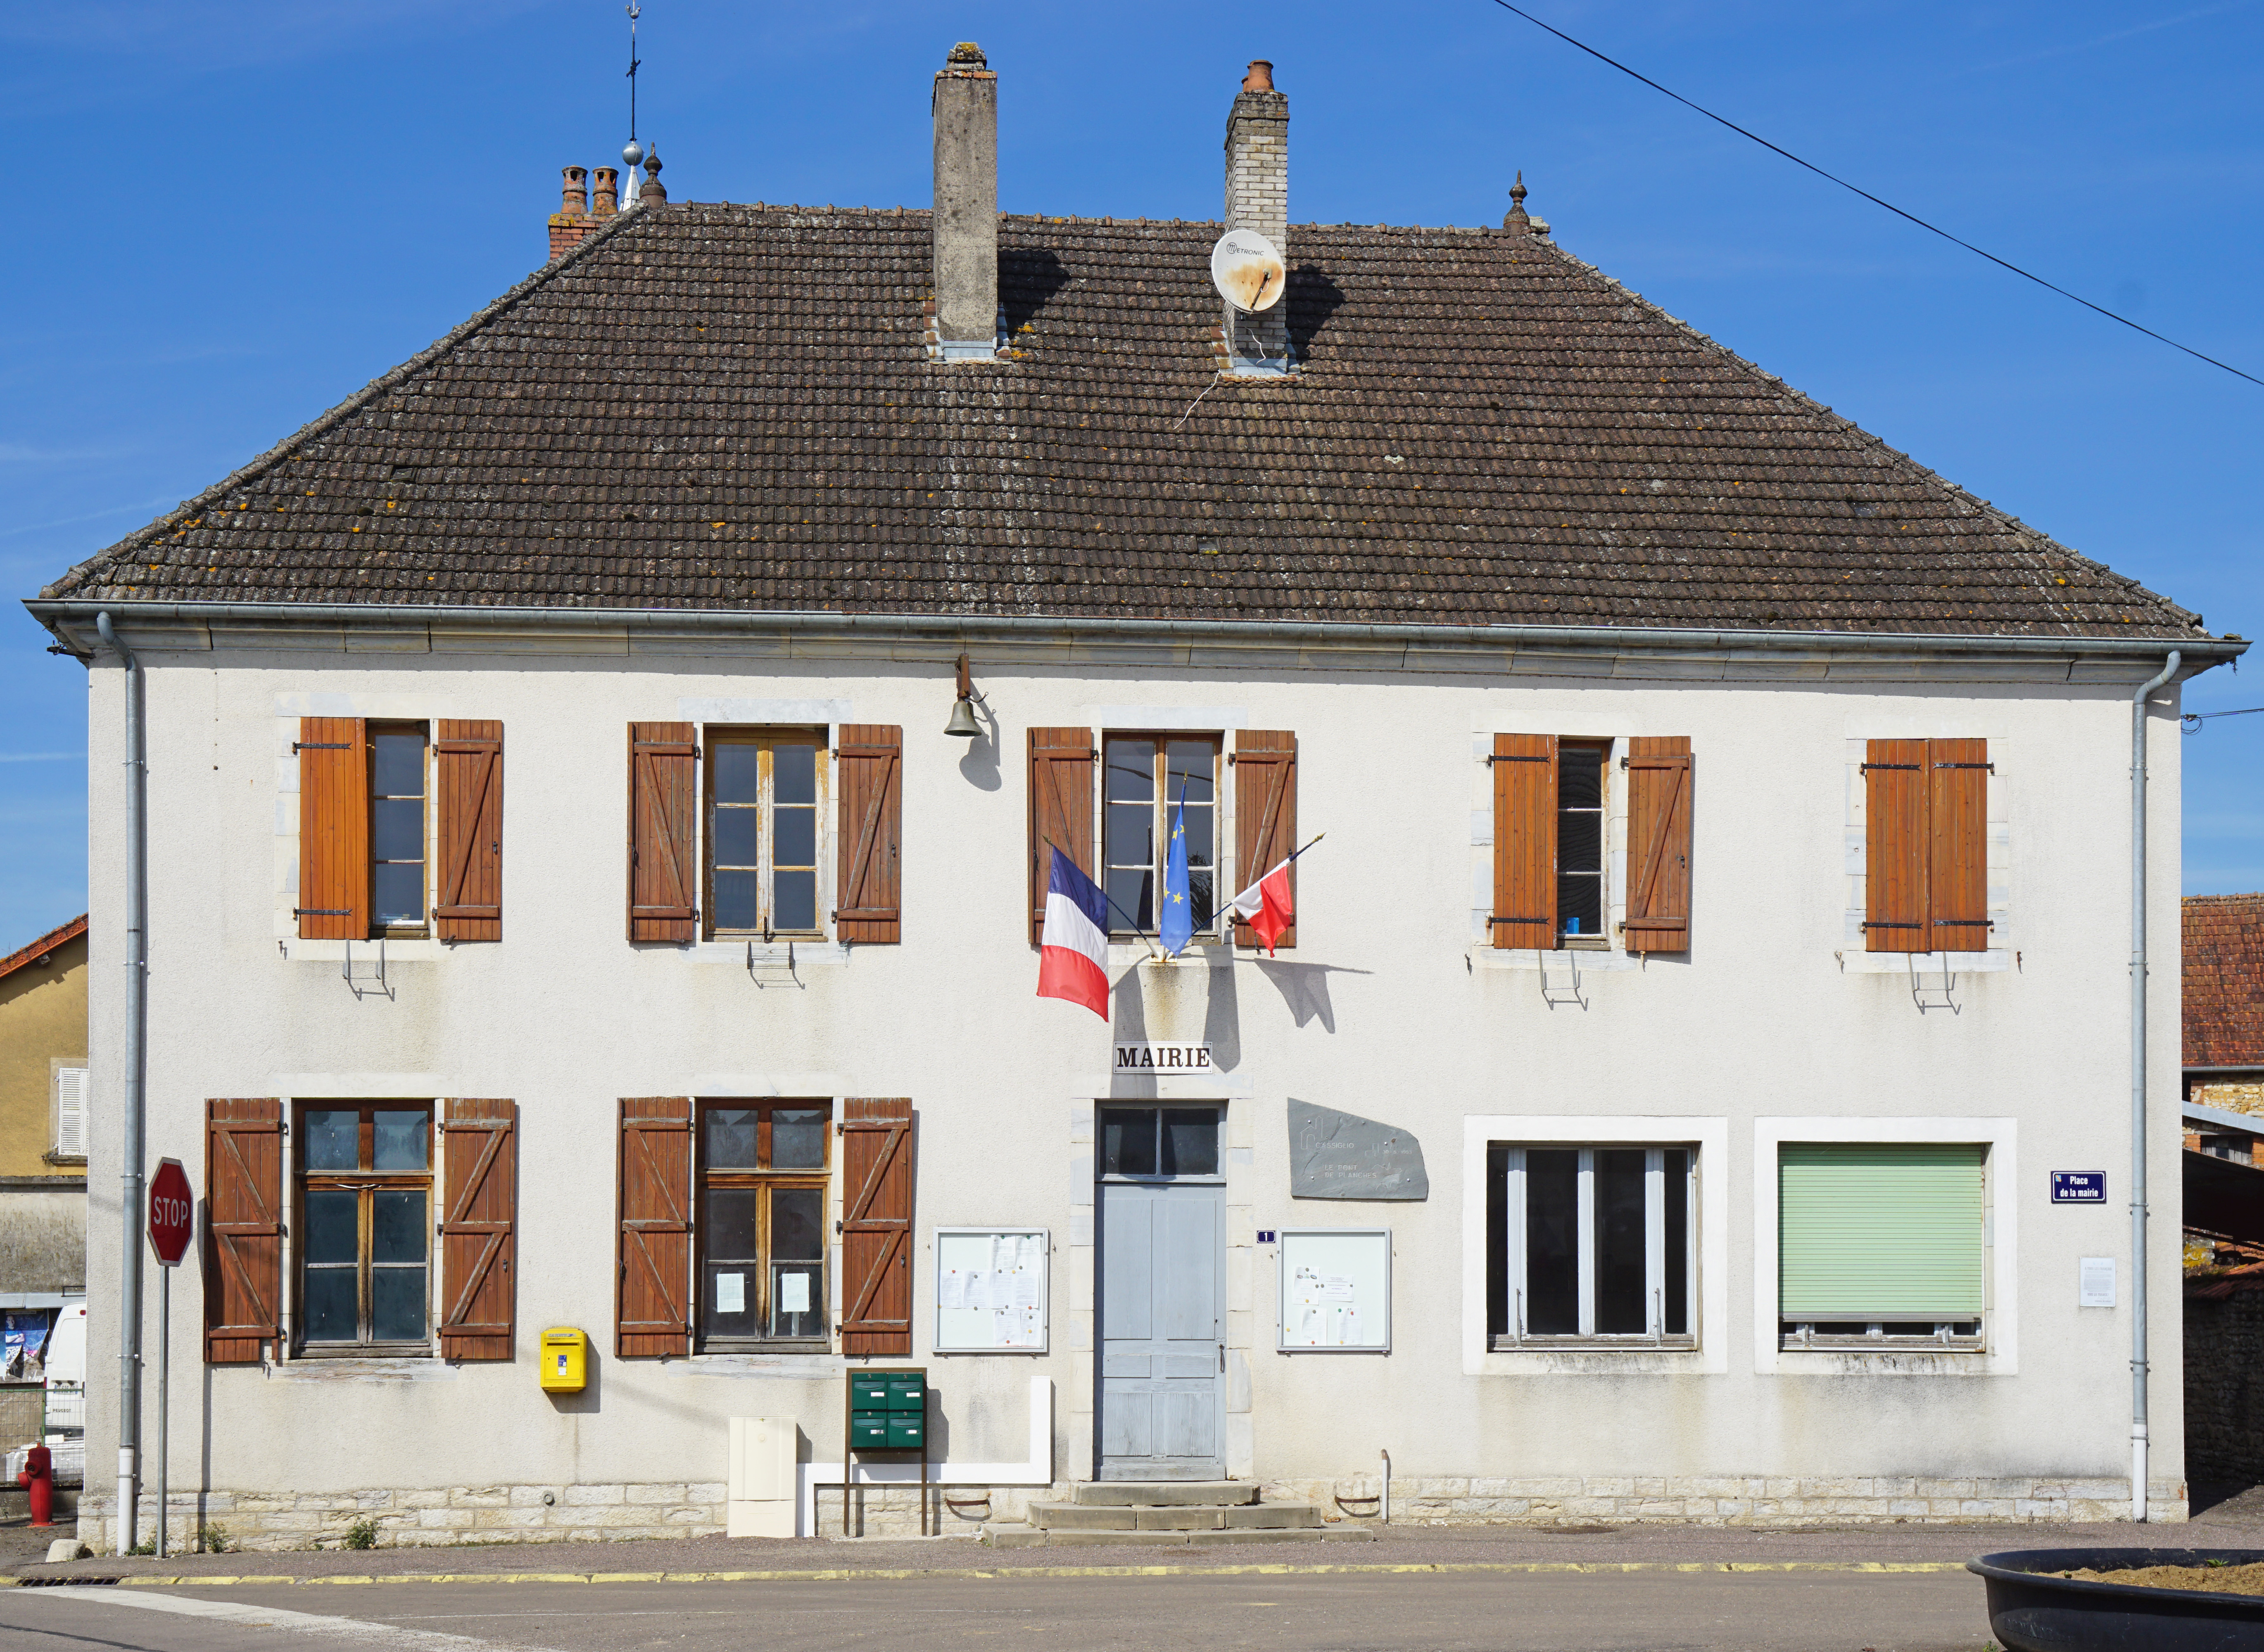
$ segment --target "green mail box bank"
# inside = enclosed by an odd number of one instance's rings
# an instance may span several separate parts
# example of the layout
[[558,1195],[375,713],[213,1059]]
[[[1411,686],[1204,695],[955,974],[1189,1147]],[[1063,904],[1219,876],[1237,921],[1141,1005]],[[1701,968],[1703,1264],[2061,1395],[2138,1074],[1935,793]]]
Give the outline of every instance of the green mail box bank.
[[850,1377],[850,1442],[853,1448],[915,1450],[924,1448],[926,1400],[925,1370],[894,1370],[853,1373]]

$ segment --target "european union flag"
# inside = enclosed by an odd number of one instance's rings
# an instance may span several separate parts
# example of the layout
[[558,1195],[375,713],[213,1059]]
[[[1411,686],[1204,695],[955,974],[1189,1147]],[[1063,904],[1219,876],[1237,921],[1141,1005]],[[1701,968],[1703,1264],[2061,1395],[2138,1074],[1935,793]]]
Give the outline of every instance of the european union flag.
[[1174,811],[1164,881],[1162,909],[1158,925],[1159,938],[1166,956],[1176,956],[1190,944],[1194,932],[1188,861],[1184,826],[1185,782],[1183,778],[1181,797]]

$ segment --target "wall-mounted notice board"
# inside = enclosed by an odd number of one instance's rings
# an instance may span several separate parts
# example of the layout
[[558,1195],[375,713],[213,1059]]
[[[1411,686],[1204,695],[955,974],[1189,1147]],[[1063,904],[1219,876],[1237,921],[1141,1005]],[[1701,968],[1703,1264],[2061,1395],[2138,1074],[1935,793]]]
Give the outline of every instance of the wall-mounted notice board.
[[1281,1229],[1279,1235],[1280,1310],[1279,1350],[1287,1352],[1390,1352],[1391,1331],[1391,1241],[1390,1229],[1368,1228]]
[[1049,1330],[1049,1233],[1046,1228],[939,1228],[933,1230],[936,1313],[933,1347],[937,1352],[1046,1352]]

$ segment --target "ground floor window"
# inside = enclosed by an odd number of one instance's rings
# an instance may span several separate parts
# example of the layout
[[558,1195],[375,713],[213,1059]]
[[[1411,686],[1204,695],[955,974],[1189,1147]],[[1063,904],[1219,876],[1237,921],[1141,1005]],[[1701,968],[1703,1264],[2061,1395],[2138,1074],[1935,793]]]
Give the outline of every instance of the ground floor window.
[[1986,1299],[1986,1148],[1981,1143],[1784,1142],[1779,1148],[1780,1333],[1784,1348],[1863,1349],[1928,1344],[1968,1348],[1983,1346]]
[[1497,1144],[1489,1150],[1491,1342],[1497,1350],[1576,1344],[1606,1347],[1695,1346],[1697,1151],[1693,1146]]
[[430,1103],[387,1101],[363,1104],[322,1102],[301,1105],[296,1137],[299,1219],[296,1237],[299,1343],[303,1352],[424,1352],[429,1348],[432,1118]]
[[831,1107],[825,1101],[708,1101],[700,1105],[697,1322],[703,1347],[711,1348],[787,1344],[824,1344],[828,1331],[825,1261]]

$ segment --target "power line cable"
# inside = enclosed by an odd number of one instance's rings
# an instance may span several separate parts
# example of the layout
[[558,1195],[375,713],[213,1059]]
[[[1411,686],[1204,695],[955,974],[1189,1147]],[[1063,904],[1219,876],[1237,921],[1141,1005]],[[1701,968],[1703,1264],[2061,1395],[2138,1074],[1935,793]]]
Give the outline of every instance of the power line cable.
[[2005,269],[2100,315],[2253,384],[2264,387],[2264,380],[2184,344],[2056,285],[2046,279],[2005,260],[1813,163],[1674,91],[1628,66],[1546,23],[1507,0],[1494,0],[1495,4],[1593,57],[1801,167],[1856,194],[1879,206]]
[[2264,707],[2242,708],[2204,714],[2186,713],[2181,715],[2187,734],[2199,733],[2199,725],[2203,721],[2220,717],[2264,713]]

